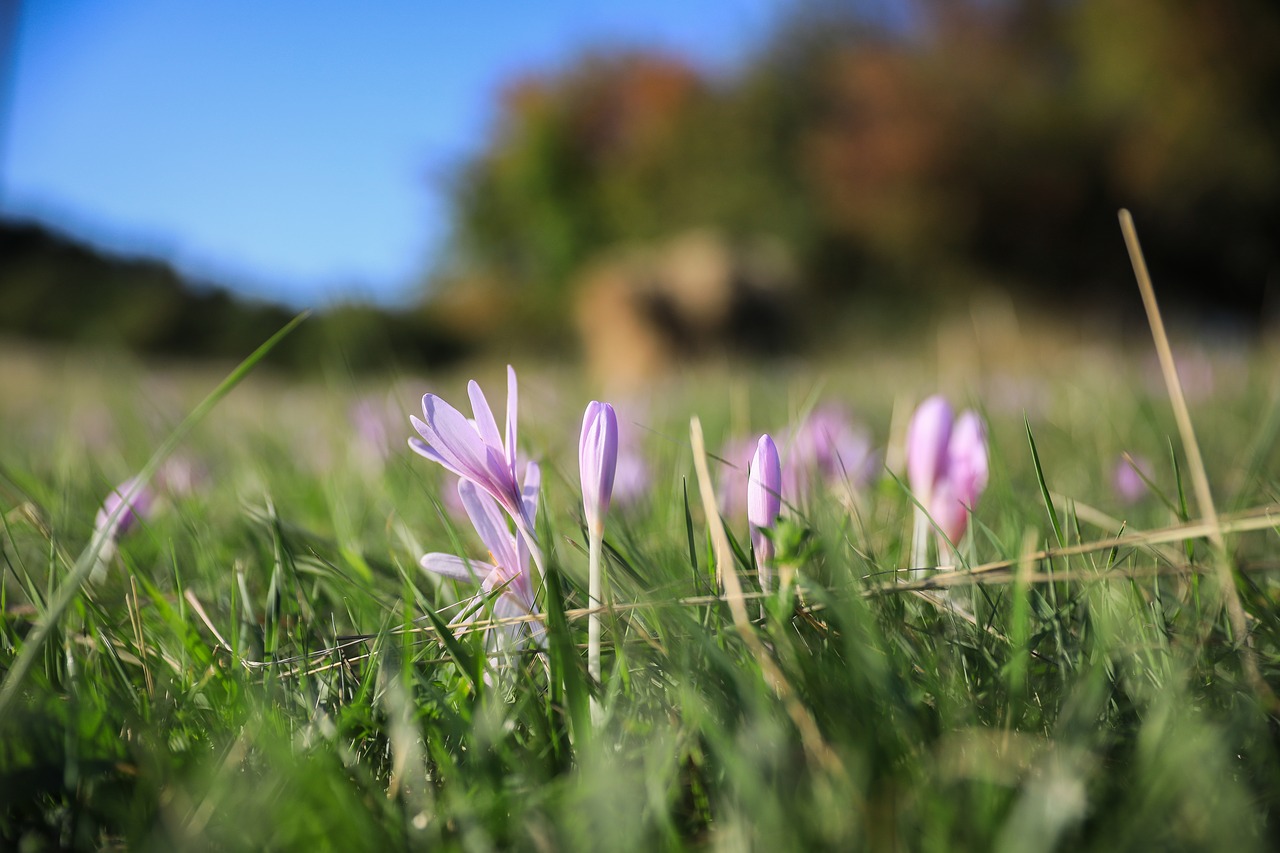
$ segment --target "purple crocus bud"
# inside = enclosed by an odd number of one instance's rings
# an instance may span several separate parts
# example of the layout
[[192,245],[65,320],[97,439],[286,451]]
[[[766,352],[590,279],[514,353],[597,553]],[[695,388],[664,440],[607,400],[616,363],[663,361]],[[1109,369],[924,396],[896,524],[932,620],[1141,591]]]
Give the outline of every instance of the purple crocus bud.
[[753,549],[755,553],[762,589],[767,589],[770,584],[771,573],[769,565],[774,555],[774,543],[761,531],[766,528],[773,528],[781,511],[781,497],[780,492],[782,480],[781,462],[776,445],[767,433],[759,438],[751,466],[747,491],[747,512]]
[[974,411],[965,411],[955,421],[946,450],[945,466],[936,477],[927,507],[934,522],[950,543],[958,543],[966,531],[970,513],[987,484],[988,476],[988,453],[984,427],[979,416]]
[[916,410],[909,425],[906,448],[906,457],[908,481],[918,500],[927,507],[930,503],[933,491],[938,479],[946,474],[953,416],[951,406],[942,395],[934,395],[922,402]]
[[612,493],[618,458],[618,425],[615,412],[611,404],[592,401],[586,408],[580,437],[579,458],[584,510],[589,532],[597,536],[603,528],[603,520],[608,511]]
[[929,514],[933,522],[950,543],[958,543],[967,529],[969,514],[969,510],[965,503],[960,500],[955,491],[953,484],[945,478],[937,483],[929,505]]
[[[146,486],[135,489],[136,478],[130,478],[122,483],[106,497],[95,518],[95,532],[106,530],[111,541],[117,540],[131,530],[140,519],[144,521],[150,517],[155,498],[154,492]],[[133,493],[126,504],[126,498],[132,490]]]
[[971,510],[988,483],[988,454],[985,429],[979,416],[971,409],[961,414],[955,422],[948,445],[946,477],[951,483],[955,497]]
[[1148,490],[1147,482],[1151,477],[1151,465],[1144,457],[1126,455],[1117,460],[1113,474],[1113,487],[1118,497],[1123,503],[1131,505],[1142,499]]

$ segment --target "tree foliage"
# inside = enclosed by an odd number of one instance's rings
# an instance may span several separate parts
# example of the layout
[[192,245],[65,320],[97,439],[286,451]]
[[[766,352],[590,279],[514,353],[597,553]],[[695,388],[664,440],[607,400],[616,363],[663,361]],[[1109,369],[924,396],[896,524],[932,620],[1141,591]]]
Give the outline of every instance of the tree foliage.
[[1278,260],[1273,236],[1280,231],[1280,10],[1259,0],[1230,4],[1144,0],[1084,0],[1080,2],[935,0],[918,4],[909,25],[890,26],[828,4],[801,4],[737,75],[714,81],[670,56],[591,54],[565,69],[523,79],[508,90],[490,143],[467,164],[455,186],[455,251],[448,278],[454,282],[486,281],[501,305],[560,330],[575,274],[602,250],[702,227],[784,239],[801,265],[809,291],[844,304],[861,296],[946,299],[957,282],[994,281],[1038,298],[1096,297],[1125,273],[1114,220],[1118,207],[1134,209],[1152,256],[1163,259],[1162,282],[1169,297],[1256,316]]

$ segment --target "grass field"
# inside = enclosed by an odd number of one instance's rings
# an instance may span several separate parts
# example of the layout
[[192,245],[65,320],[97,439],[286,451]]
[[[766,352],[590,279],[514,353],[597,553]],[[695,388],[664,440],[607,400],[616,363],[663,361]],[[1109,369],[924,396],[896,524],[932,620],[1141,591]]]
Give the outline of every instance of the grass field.
[[[469,631],[443,630],[475,588],[421,571],[418,558],[431,550],[487,559],[472,528],[453,508],[443,470],[405,447],[424,391],[434,391],[467,412],[465,379],[477,377],[501,418],[503,373],[497,362],[447,376],[354,379],[335,366],[324,381],[295,382],[258,369],[194,424],[173,452],[185,475],[160,494],[148,517],[121,538],[99,582],[86,584],[96,514],[113,487],[135,474],[231,369],[147,367],[113,357],[5,348],[0,401],[0,672],[0,845],[8,849],[497,849],[1256,850],[1280,844],[1280,704],[1276,445],[1280,424],[1274,352],[1183,349],[1179,363],[1220,524],[1207,529],[1169,398],[1146,339],[1115,346],[1025,346],[1012,357],[945,335],[922,354],[873,355],[822,366],[706,369],[671,381],[646,397],[611,400],[652,475],[644,495],[608,514],[602,682],[587,678],[587,561],[576,457],[583,408],[594,395],[570,369],[520,363],[520,448],[543,466],[539,531],[548,570],[537,596],[547,644],[488,662],[484,611]],[[732,438],[778,435],[820,404],[843,404],[868,427],[881,461],[867,485],[791,494],[776,546],[795,586],[759,597],[745,516],[725,513],[727,552],[704,508],[689,418],[705,430],[713,489],[735,488],[718,450]],[[990,481],[959,550],[959,567],[909,583],[913,505],[902,468],[902,442],[912,405],[937,390],[981,411],[990,439]],[[1148,460],[1150,484],[1122,499],[1111,476],[1123,452]],[[720,594],[715,573],[737,573],[746,599]],[[1233,632],[1232,599],[1240,601],[1248,642]]]

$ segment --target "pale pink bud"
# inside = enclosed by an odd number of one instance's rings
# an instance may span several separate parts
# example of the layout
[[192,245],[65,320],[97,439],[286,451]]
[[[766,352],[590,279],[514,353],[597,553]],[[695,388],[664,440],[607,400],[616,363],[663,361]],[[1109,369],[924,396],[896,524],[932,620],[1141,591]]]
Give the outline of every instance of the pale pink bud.
[[771,540],[760,531],[765,528],[772,528],[781,512],[781,497],[780,493],[782,477],[780,459],[776,445],[767,433],[759,438],[750,469],[747,493],[747,511],[752,543],[763,587],[769,576],[767,566],[774,556],[774,546]]
[[948,452],[953,418],[951,406],[942,395],[935,395],[922,402],[915,412],[908,428],[906,454],[908,481],[913,492],[921,503],[928,507],[936,483],[945,473],[948,462]]
[[947,453],[947,478],[950,482],[955,496],[962,504],[971,509],[987,485],[988,477],[988,455],[985,431],[980,417],[971,409],[961,414],[953,427]]
[[603,520],[609,509],[618,457],[618,426],[615,411],[610,404],[593,401],[586,407],[580,439],[579,458],[584,510],[589,532],[602,530]]
[[1113,487],[1121,501],[1126,504],[1134,504],[1143,498],[1148,490],[1147,480],[1151,478],[1151,465],[1146,459],[1141,457],[1132,456],[1128,458],[1122,457],[1117,461],[1113,474]]
[[[150,517],[155,496],[152,490],[146,486],[135,489],[136,478],[131,478],[122,483],[106,497],[95,518],[95,530],[99,531],[106,530],[110,539],[114,541],[131,530],[139,520],[145,520]],[[128,504],[124,502],[129,495]]]

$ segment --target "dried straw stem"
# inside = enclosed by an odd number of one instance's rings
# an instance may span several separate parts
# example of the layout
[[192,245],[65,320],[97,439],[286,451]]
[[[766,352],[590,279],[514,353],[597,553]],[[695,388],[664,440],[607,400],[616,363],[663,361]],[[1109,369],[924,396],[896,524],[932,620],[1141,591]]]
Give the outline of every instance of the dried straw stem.
[[1262,677],[1255,652],[1249,638],[1246,616],[1235,582],[1234,574],[1210,488],[1207,473],[1195,433],[1150,277],[1131,214],[1123,208],[1119,213],[1120,224],[1145,308],[1176,421],[1187,458],[1190,473],[1199,508],[1217,557],[1214,563],[1229,622],[1239,647],[1244,674],[1256,693],[1272,705],[1276,705],[1276,697]]

